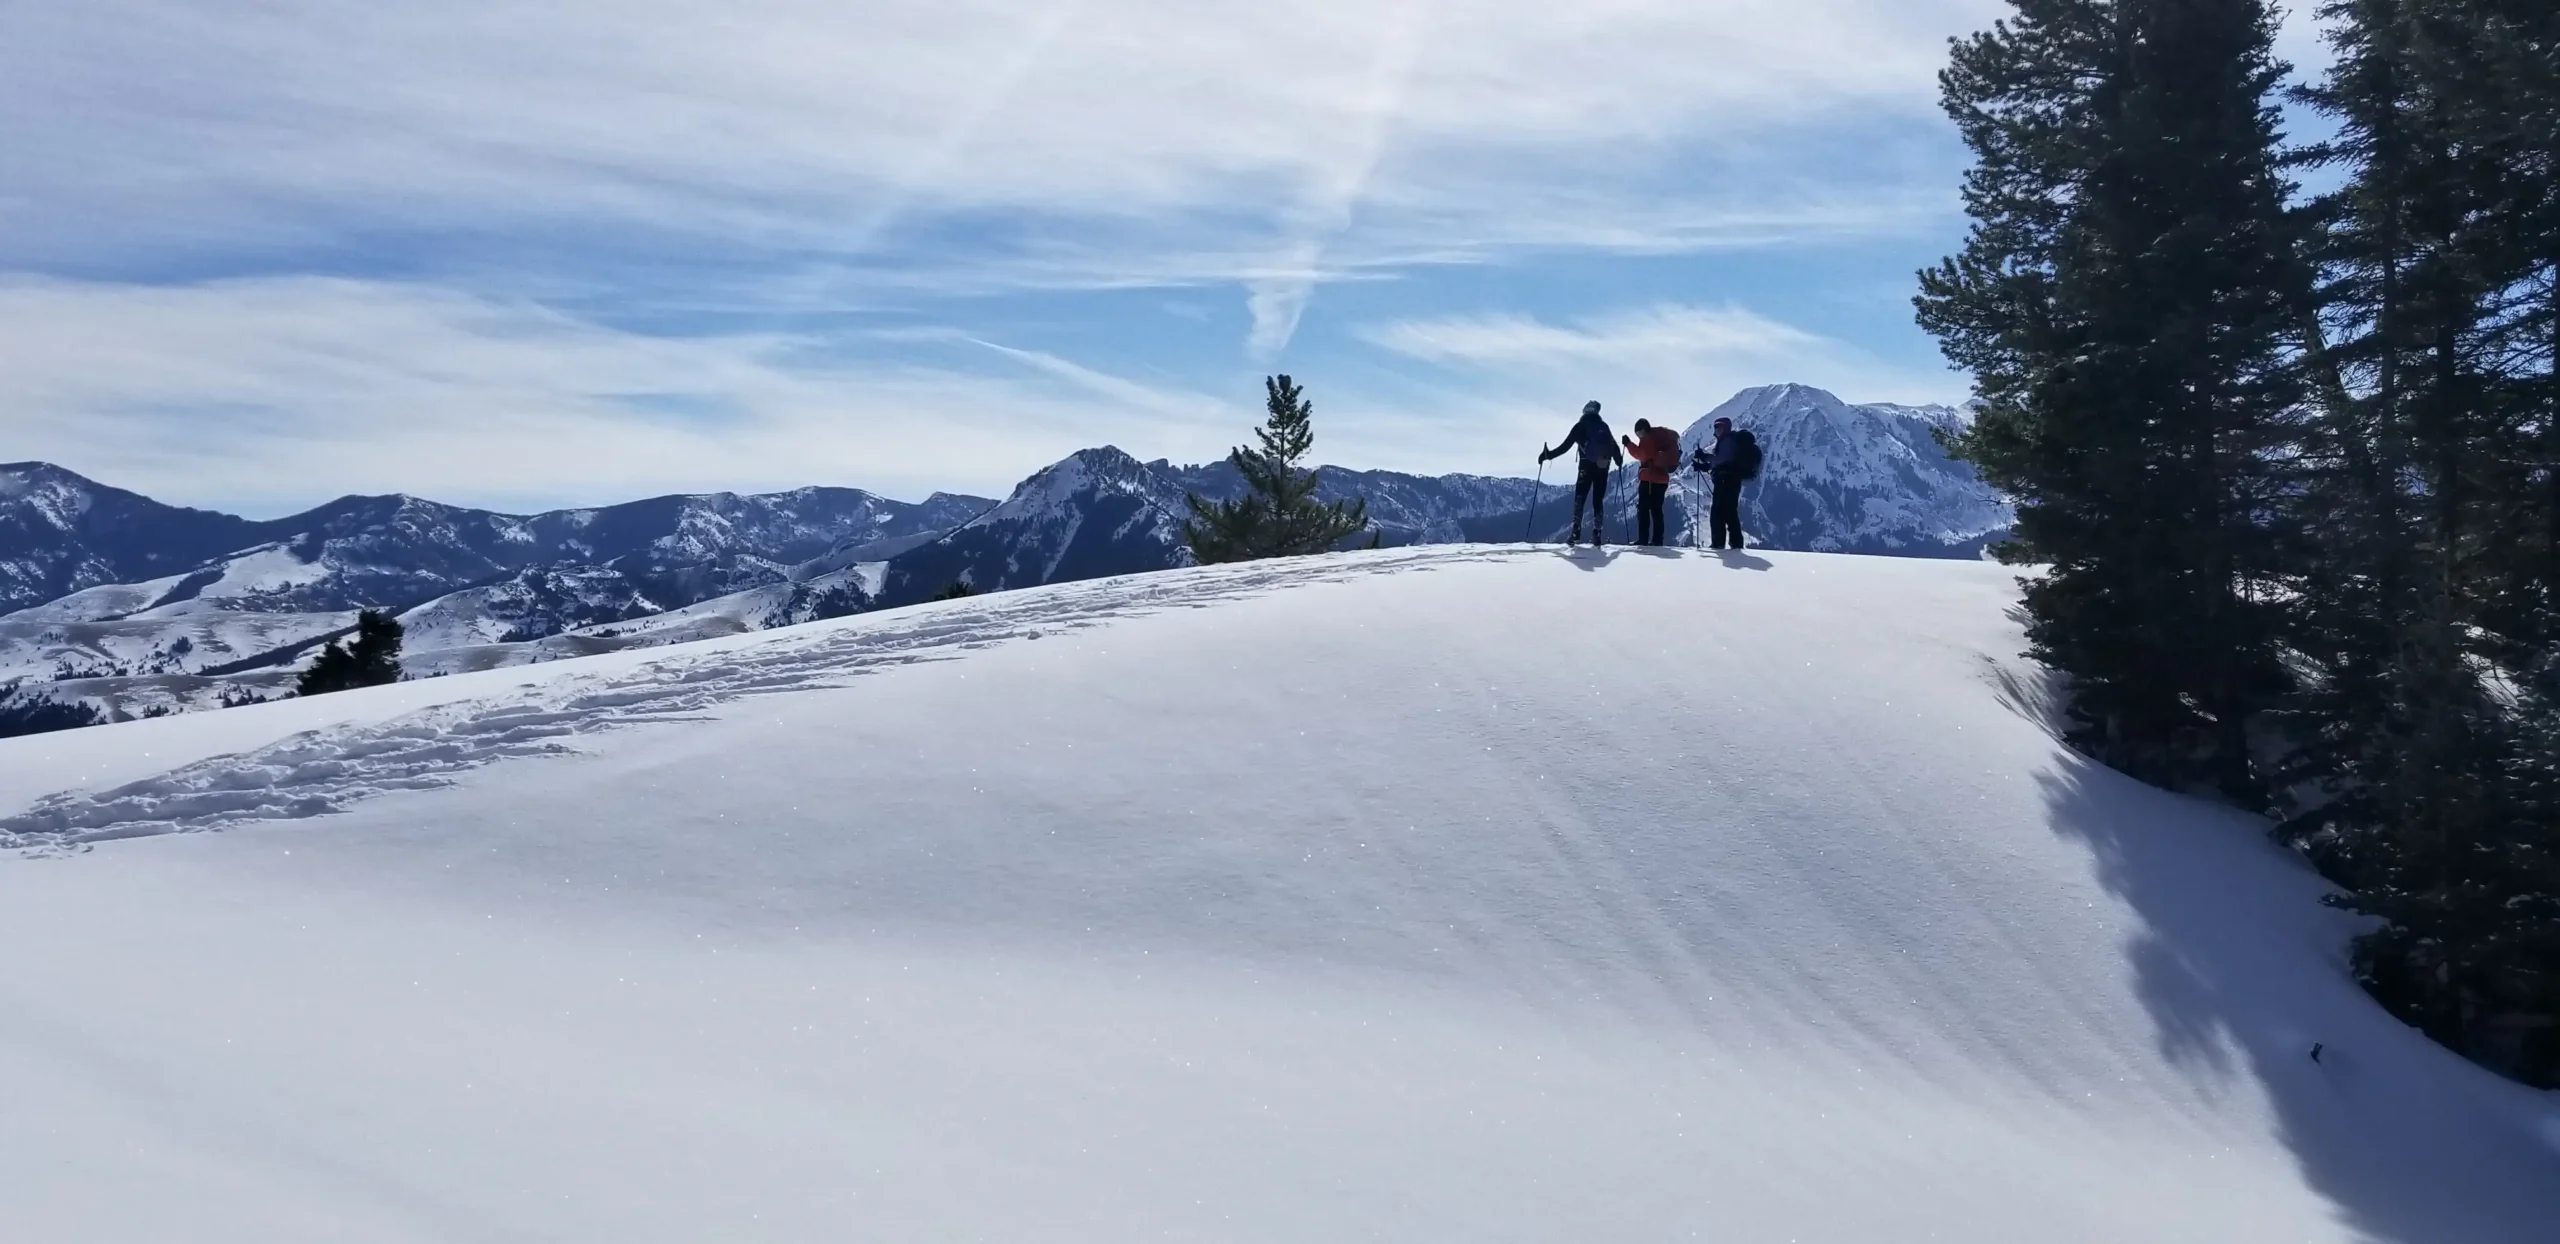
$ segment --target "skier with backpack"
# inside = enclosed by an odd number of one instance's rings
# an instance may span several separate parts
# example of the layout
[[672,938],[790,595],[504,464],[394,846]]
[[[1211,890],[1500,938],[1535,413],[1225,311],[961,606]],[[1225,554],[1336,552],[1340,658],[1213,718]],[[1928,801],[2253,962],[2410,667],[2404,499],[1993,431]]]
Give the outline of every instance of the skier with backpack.
[[1680,462],[1680,436],[1670,428],[1654,426],[1640,417],[1634,424],[1635,437],[1622,439],[1623,446],[1639,465],[1636,544],[1640,546],[1662,546],[1666,536],[1665,505],[1668,488]]
[[1583,508],[1587,502],[1593,516],[1593,544],[1605,544],[1605,500],[1611,471],[1625,459],[1618,442],[1600,414],[1601,404],[1595,400],[1586,403],[1581,416],[1562,443],[1540,452],[1540,464],[1578,449],[1580,467],[1576,478],[1572,533],[1569,542],[1580,543]]
[[1721,551],[1729,547],[1738,551],[1746,548],[1739,518],[1739,500],[1742,484],[1759,476],[1763,455],[1753,432],[1733,428],[1731,419],[1719,416],[1713,423],[1714,439],[1711,446],[1701,446],[1692,457],[1692,467],[1708,475],[1712,486],[1710,510],[1710,549]]

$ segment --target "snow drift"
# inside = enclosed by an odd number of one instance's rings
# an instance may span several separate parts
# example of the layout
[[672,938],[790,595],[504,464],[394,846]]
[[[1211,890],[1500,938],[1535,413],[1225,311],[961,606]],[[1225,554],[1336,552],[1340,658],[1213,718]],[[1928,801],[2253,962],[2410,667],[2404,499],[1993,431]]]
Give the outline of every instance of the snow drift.
[[2443,1053],[2371,1006],[2341,969],[2348,922],[2249,821],[2094,769],[2051,738],[1997,567],[1853,557],[1453,547],[1201,569],[980,597],[778,631],[226,712],[0,742],[0,1001],[0,1199],[14,1234],[85,1241],[558,1240],[2547,1240],[2560,1214],[2560,1108]]

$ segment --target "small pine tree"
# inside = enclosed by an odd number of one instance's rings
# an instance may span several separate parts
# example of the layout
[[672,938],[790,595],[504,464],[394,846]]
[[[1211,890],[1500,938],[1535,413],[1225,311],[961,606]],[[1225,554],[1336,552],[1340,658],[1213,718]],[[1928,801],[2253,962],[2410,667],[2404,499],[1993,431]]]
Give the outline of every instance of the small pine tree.
[[977,589],[964,580],[954,580],[934,595],[931,599],[938,601],[961,599],[979,594]]
[[1315,499],[1317,474],[1298,465],[1312,449],[1311,404],[1289,375],[1266,377],[1266,422],[1255,430],[1260,449],[1234,448],[1228,459],[1244,476],[1248,492],[1233,500],[1212,502],[1194,494],[1186,497],[1193,516],[1184,526],[1185,537],[1199,562],[1209,564],[1312,554],[1330,550],[1368,525],[1364,499],[1326,504]]
[[361,687],[384,685],[401,680],[400,656],[403,634],[401,625],[389,614],[367,609],[361,612],[352,639],[344,644],[334,640],[326,644],[297,682],[296,695],[307,697]]

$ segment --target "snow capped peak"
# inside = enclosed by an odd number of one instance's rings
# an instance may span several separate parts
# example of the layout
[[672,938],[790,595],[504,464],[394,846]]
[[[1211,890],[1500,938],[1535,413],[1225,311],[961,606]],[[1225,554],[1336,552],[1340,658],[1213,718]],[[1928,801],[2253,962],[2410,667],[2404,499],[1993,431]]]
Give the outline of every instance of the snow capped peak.
[[0,503],[26,495],[41,484],[44,473],[60,470],[47,464],[35,462],[0,464]]
[[1150,504],[1163,504],[1173,485],[1117,446],[1105,446],[1080,450],[1035,473],[1015,489],[1006,500],[967,524],[974,527],[1017,521],[1030,516],[1058,513],[1095,494],[1123,494],[1141,498]]
[[941,537],[891,558],[878,593],[883,604],[894,605],[925,599],[957,582],[981,591],[1005,590],[1058,581],[1186,565],[1191,559],[1181,533],[1185,491],[1179,483],[1113,445],[1079,450],[1031,475],[1005,499]]
[[1711,441],[1715,419],[1730,418],[1737,429],[1751,431],[1764,452],[1762,476],[1744,491],[1745,532],[1783,547],[1834,551],[1907,552],[1928,549],[1977,549],[2005,531],[2014,519],[2007,505],[1964,464],[1951,459],[1933,435],[1937,429],[1957,430],[1969,424],[1968,415],[1944,406],[1848,403],[1827,391],[1798,383],[1744,389],[1690,426],[1683,445],[1692,448]]

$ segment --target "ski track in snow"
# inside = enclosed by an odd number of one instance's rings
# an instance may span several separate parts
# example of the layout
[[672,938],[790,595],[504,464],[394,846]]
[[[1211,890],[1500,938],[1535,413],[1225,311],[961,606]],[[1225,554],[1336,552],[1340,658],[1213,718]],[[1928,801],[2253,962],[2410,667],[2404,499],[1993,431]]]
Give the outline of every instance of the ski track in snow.
[[449,703],[374,725],[306,731],[249,751],[211,757],[154,777],[99,791],[74,791],[43,797],[21,814],[0,818],[0,849],[38,856],[74,853],[105,841],[330,815],[382,794],[447,787],[464,772],[513,758],[580,754],[579,737],[643,724],[696,720],[723,705],[756,696],[838,687],[880,669],[952,658],[1006,641],[1067,633],[1166,609],[1200,607],[1289,588],[1448,564],[1532,556],[1529,547],[1456,553],[1439,547],[1349,557],[1315,572],[1296,559],[1246,565],[1221,575],[1140,575],[1009,593],[821,624],[805,637],[703,654],[673,648],[640,669],[613,675],[553,677],[505,695]]

